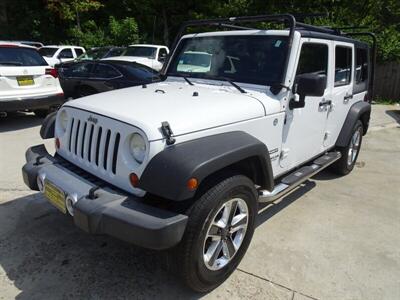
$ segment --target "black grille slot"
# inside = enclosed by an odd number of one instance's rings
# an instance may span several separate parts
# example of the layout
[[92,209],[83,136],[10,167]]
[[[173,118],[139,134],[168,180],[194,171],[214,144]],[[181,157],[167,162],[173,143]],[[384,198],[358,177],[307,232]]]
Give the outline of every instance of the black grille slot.
[[84,158],[84,150],[85,140],[87,125],[87,123],[85,122],[83,130],[82,138],[81,149],[81,157]]
[[119,146],[120,140],[120,134],[118,133],[117,132],[115,140],[113,153],[112,166],[112,173],[115,174],[116,174],[116,170],[117,160]]
[[75,147],[74,151],[77,156],[78,140],[79,133],[80,127],[80,120],[78,120],[76,132],[75,137]]
[[110,140],[111,132],[110,130],[107,130],[105,145],[104,151],[103,164],[105,170],[107,170],[107,166],[108,152]]
[[96,151],[96,155],[95,162],[98,167],[99,164],[99,157],[100,147],[102,132],[102,127],[99,127],[97,139]]
[[91,162],[91,155],[92,145],[93,135],[94,129],[94,125],[92,124],[91,126],[89,139],[88,152],[88,161]]
[[70,128],[69,137],[69,150],[71,153],[71,151],[72,135],[74,123],[74,119],[72,119]]

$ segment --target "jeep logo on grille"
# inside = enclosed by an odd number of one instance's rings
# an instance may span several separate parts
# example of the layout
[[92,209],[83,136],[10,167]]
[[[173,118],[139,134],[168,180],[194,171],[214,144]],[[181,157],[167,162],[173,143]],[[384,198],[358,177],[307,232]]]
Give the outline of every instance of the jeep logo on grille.
[[97,124],[98,120],[98,119],[92,116],[88,116],[90,117],[86,120],[89,122],[94,122],[92,123]]

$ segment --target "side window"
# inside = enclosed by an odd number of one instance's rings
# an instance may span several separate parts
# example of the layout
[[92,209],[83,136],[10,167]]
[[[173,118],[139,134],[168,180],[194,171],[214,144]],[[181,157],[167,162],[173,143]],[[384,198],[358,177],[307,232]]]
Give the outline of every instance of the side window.
[[94,70],[94,78],[103,78],[108,79],[115,78],[121,76],[121,73],[113,67],[105,64],[97,64]]
[[167,50],[165,48],[161,48],[159,51],[158,58],[159,61],[164,61],[167,55]]
[[324,44],[310,43],[305,43],[302,45],[300,57],[297,70],[296,75],[312,73],[319,74],[323,74],[327,75],[328,71],[328,45]]
[[73,58],[73,54],[71,49],[63,49],[58,56],[61,59]]
[[337,86],[341,86],[350,84],[351,80],[352,62],[352,49],[349,47],[340,46],[336,46],[335,51],[335,87]]
[[359,84],[367,81],[368,79],[368,58],[367,49],[360,48],[356,48],[356,61],[355,80],[356,84]]
[[78,57],[84,53],[82,49],[78,48],[74,48],[77,58]]
[[65,71],[64,72],[64,76],[69,77],[88,77],[92,69],[93,65],[93,63],[83,63],[72,66]]

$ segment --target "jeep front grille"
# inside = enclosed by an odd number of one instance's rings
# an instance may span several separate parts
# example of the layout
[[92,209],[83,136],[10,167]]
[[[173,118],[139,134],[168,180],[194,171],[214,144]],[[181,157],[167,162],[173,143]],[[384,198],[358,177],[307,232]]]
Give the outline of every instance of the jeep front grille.
[[99,126],[93,123],[76,118],[72,118],[68,129],[69,137],[67,143],[67,148],[70,153],[82,159],[86,162],[99,168],[116,174],[118,154],[121,136],[119,132],[115,132],[110,129]]

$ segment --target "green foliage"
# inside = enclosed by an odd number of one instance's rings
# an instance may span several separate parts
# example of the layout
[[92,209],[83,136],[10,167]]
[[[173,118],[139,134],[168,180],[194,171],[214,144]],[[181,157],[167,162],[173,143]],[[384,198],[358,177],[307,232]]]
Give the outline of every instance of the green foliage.
[[65,20],[74,21],[78,18],[80,13],[84,13],[99,9],[104,6],[100,1],[92,0],[47,0],[47,8],[52,11],[58,14],[61,19]]
[[126,45],[138,43],[139,39],[139,31],[138,26],[134,18],[130,18],[128,17],[124,19],[120,20],[116,20],[112,15],[109,19],[109,23],[108,30],[110,41],[112,45]]
[[[317,25],[344,26],[365,26],[368,30],[376,33],[378,40],[378,61],[400,61],[400,0],[394,0],[282,0],[273,0],[269,1],[261,0],[125,0],[118,1],[101,0],[0,0],[2,12],[0,14],[0,39],[36,39],[48,43],[57,43],[68,41],[79,43],[86,46],[98,46],[111,43],[116,45],[129,44],[139,40],[144,42],[155,43],[171,44],[180,24],[189,19],[195,19],[264,14],[287,13],[299,14],[306,13],[324,13],[326,17],[306,20]],[[262,24],[263,28],[271,28],[269,24]],[[140,28],[140,37],[138,33],[138,23]]]
[[94,20],[90,20],[83,23],[82,27],[74,26],[69,33],[71,43],[79,44],[87,48],[111,45],[119,46],[137,43],[139,41],[138,26],[134,18],[126,18],[121,20],[117,20],[113,17],[110,17],[107,27],[103,28],[98,26]]

